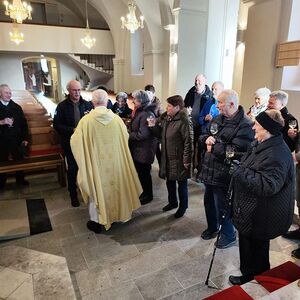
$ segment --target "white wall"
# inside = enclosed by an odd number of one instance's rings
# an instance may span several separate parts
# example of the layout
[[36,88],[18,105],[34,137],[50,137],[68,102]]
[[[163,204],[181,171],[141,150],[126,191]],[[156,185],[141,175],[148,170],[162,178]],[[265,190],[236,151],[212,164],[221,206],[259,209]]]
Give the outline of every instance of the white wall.
[[[14,90],[20,90],[25,89],[25,84],[23,75],[22,64],[22,59],[28,57],[37,56],[40,54],[30,53],[10,53],[0,52],[0,84],[6,83]],[[47,56],[57,60],[58,66],[58,76],[61,80],[61,84],[63,91],[68,81],[77,77],[82,76],[83,72],[79,67],[68,58],[63,55],[57,55],[53,54]],[[59,100],[63,99],[63,95],[61,95]]]
[[226,88],[232,88],[232,81],[234,62],[236,38],[238,13],[239,7],[239,0],[210,0],[209,3],[208,28],[207,33],[206,54],[205,63],[205,72],[210,86],[215,81],[219,80],[223,81]]
[[21,90],[25,89],[25,85],[23,73],[22,68],[22,63],[19,56],[15,54],[5,53],[0,53],[0,84],[8,84],[11,88],[12,89],[17,90]]
[[265,86],[272,90],[275,88],[273,82],[274,82],[275,62],[276,47],[279,39],[281,27],[281,0],[273,0],[269,1],[264,1],[250,7],[248,11],[248,20],[245,38],[245,53],[243,77],[241,93],[241,102],[247,110],[253,103],[254,101],[254,92],[259,88]]
[[70,28],[51,26],[41,26],[26,24],[19,24],[20,31],[24,33],[24,37],[25,41],[18,46],[13,42],[10,41],[9,36],[9,32],[12,31],[12,23],[0,23],[0,51],[28,51],[48,53],[78,53],[101,54],[114,54],[114,47],[111,32],[107,30],[91,30],[92,36],[96,38],[96,45],[90,49],[88,49],[81,43],[80,38],[85,37],[85,29],[75,28]]

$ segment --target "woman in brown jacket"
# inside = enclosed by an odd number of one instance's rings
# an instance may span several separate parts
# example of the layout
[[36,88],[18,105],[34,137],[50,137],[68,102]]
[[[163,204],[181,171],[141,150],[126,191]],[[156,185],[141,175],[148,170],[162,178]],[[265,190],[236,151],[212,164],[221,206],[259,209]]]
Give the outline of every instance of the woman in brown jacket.
[[167,98],[167,111],[160,116],[156,122],[149,120],[148,123],[149,126],[156,136],[161,138],[161,148],[162,148],[160,169],[159,174],[161,178],[166,179],[166,183],[168,191],[168,199],[169,203],[163,208],[163,211],[168,211],[178,207],[178,203],[176,189],[176,181],[178,186],[179,208],[175,214],[175,218],[179,218],[183,216],[188,206],[188,191],[187,180],[191,175],[191,164],[193,152],[193,133],[192,124],[187,111],[184,107],[184,103],[182,97],[177,95]]

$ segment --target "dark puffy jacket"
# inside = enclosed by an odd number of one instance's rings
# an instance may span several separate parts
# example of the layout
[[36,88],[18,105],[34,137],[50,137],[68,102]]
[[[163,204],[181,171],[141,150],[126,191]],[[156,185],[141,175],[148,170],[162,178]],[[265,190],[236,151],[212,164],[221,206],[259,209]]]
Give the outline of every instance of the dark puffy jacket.
[[[211,121],[218,124],[218,131],[215,136],[216,142],[213,146],[211,152],[205,152],[202,164],[200,176],[201,180],[206,184],[228,187],[230,181],[229,170],[229,166],[225,163],[226,153],[226,146],[230,145],[234,146],[236,155],[233,159],[237,159],[245,152],[246,152],[254,138],[254,132],[252,129],[253,124],[249,117],[246,116],[243,109],[240,105],[237,113],[230,119],[222,115],[219,115]],[[211,135],[209,131],[210,129],[210,124],[207,129],[207,134],[201,135],[199,139],[202,149],[206,149],[205,140]]]
[[[70,138],[74,131],[75,126],[74,111],[74,107],[69,97],[58,104],[55,113],[53,121],[53,125],[54,129],[58,132],[61,138],[61,142],[62,146],[65,150],[70,150],[71,152],[70,145]],[[93,108],[92,103],[85,100],[81,97],[79,101],[79,105],[80,115],[81,118],[86,114],[90,112]]]
[[[169,121],[166,111],[157,121],[158,125],[152,130],[158,130],[161,135],[161,159],[159,175],[162,179],[177,180],[181,181],[191,177],[191,165],[193,153],[193,131],[192,124],[187,111],[185,108],[180,111]],[[184,164],[189,164],[190,166],[187,170],[184,166]]]
[[[284,141],[285,141],[289,148],[292,153],[295,149],[296,143],[296,139],[291,139],[288,135],[289,125],[289,121],[291,120],[295,120],[297,121],[294,116],[289,113],[286,107],[285,107],[280,111],[283,118],[284,118],[285,124],[281,132],[282,132]],[[298,131],[298,121],[295,129]]]
[[[196,89],[194,85],[188,92],[185,97],[184,102],[185,107],[193,107],[195,95]],[[203,107],[203,106],[207,100],[212,99],[213,99],[213,97],[212,93],[210,89],[206,84],[205,87],[205,91],[202,96],[201,99],[201,103],[199,113]]]
[[154,112],[155,106],[150,104],[145,107],[139,107],[136,111],[134,116],[131,122],[131,130],[129,136],[129,146],[133,160],[140,163],[147,164],[151,164],[153,163],[158,143],[157,138],[153,134],[148,126],[147,118],[151,115],[155,118]]
[[282,134],[275,136],[259,144],[255,143],[255,146],[243,157],[240,165],[233,174],[234,191],[233,206],[233,221],[238,231],[244,235],[259,239],[272,239],[287,232],[291,224],[294,208],[294,163],[289,149],[283,141]]

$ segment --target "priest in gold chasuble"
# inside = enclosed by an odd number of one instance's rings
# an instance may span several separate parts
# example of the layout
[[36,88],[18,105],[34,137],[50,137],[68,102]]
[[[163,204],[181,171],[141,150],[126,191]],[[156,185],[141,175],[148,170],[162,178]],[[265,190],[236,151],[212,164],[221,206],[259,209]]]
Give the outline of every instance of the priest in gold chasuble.
[[140,207],[139,195],[141,194],[142,190],[128,146],[128,135],[126,127],[121,118],[106,107],[108,96],[104,90],[97,90],[93,92],[92,99],[95,109],[81,119],[74,133],[71,138],[71,148],[79,168],[77,179],[78,183],[84,202],[89,205],[90,220],[87,224],[88,228],[98,234],[101,230],[101,223],[107,231],[113,222],[120,221],[125,222],[131,219],[132,211]]

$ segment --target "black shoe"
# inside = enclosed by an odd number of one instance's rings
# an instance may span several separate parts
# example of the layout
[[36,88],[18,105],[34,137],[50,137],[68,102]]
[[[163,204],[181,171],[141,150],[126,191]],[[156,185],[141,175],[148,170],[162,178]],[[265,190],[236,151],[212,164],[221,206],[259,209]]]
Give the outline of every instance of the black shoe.
[[218,235],[218,231],[212,232],[207,229],[203,231],[201,235],[201,238],[205,240],[209,240],[214,238]]
[[25,186],[29,185],[29,182],[27,180],[23,179],[24,180],[17,180],[16,183],[17,185],[21,185]]
[[235,276],[231,275],[230,277],[229,275],[229,280],[232,285],[242,285],[254,279],[254,276],[253,275],[249,275]]
[[175,218],[180,218],[184,215],[186,210],[181,209],[179,208],[174,215]]
[[300,240],[300,228],[297,229],[292,231],[288,231],[288,232],[282,235],[285,238],[289,239],[293,239]]
[[147,204],[153,200],[153,197],[151,196],[145,196],[141,198],[140,197],[140,201],[141,205],[143,205]]
[[101,234],[102,229],[102,225],[96,222],[89,220],[87,223],[87,228],[95,233],[99,234],[100,232]]
[[161,209],[164,211],[169,211],[178,207],[178,203],[177,205],[173,205],[169,203],[170,204],[168,204]]
[[294,257],[298,259],[300,259],[300,246],[299,248],[292,251],[291,253],[292,257]]
[[78,199],[76,198],[71,198],[71,205],[74,207],[79,207],[80,205],[80,203]]

